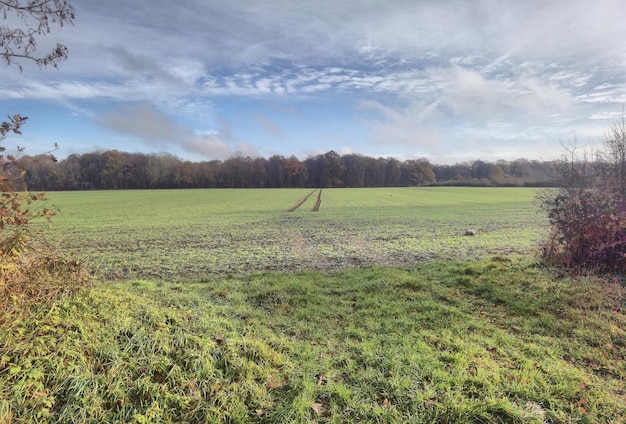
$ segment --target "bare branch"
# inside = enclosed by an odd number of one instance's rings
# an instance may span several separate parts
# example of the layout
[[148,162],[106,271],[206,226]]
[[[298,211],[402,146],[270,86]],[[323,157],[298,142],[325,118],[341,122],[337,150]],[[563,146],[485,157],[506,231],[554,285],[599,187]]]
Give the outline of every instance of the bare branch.
[[41,56],[36,56],[37,45],[37,37],[45,36],[51,32],[51,22],[62,27],[68,23],[72,24],[75,17],[75,10],[68,0],[44,0],[34,1],[12,0],[0,0],[0,14],[6,22],[10,15],[24,23],[23,27],[13,27],[6,25],[0,26],[0,56],[7,65],[16,65],[21,69],[20,60],[31,60],[41,67],[52,66],[57,67],[58,63],[68,58],[68,50],[66,46],[58,43],[48,54]]

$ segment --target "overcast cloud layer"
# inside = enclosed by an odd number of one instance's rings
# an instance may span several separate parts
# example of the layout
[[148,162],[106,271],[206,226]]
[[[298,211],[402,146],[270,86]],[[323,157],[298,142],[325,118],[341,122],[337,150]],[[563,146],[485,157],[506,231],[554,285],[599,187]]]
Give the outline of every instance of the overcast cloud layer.
[[15,67],[3,69],[0,92],[4,113],[19,113],[31,117],[19,142],[33,154],[59,142],[63,154],[113,148],[133,152],[168,152],[196,161],[226,158],[237,153],[254,156],[295,155],[301,158],[330,150],[374,156],[406,158],[425,157],[438,164],[477,159],[550,159],[560,156],[562,141],[599,141],[610,124],[620,119],[626,98],[626,10],[622,1],[493,1],[399,0],[380,1],[272,0],[197,0],[134,2],[118,0],[76,0],[76,25],[57,29],[40,43],[42,50],[59,40],[70,48],[70,59],[54,70],[25,65],[22,73]]

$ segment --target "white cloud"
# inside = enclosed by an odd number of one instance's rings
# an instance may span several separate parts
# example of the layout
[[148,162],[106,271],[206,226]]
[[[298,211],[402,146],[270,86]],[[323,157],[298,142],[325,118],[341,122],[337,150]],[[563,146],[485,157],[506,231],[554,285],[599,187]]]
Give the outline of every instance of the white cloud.
[[245,142],[239,142],[237,145],[236,153],[238,153],[244,156],[253,157],[251,158],[259,157],[259,150],[254,146],[249,143]]
[[257,125],[258,125],[266,131],[272,135],[277,138],[284,138],[284,133],[281,127],[275,123],[271,121],[268,117],[261,113],[255,113],[253,118]]
[[[57,70],[42,72],[26,67],[24,74],[8,75],[0,82],[0,100],[55,102],[106,127],[141,140],[146,145],[181,146],[199,154],[227,155],[240,148],[241,139],[250,140],[242,149],[272,151],[274,138],[285,139],[304,125],[316,132],[310,139],[323,139],[325,123],[311,121],[316,113],[302,113],[330,104],[358,104],[358,110],[333,108],[347,122],[362,121],[374,146],[389,144],[412,155],[415,149],[435,155],[453,148],[477,152],[517,152],[528,141],[558,137],[573,130],[588,134],[597,133],[597,122],[612,119],[626,101],[626,50],[619,42],[626,37],[621,0],[605,0],[592,7],[584,0],[527,1],[463,0],[377,1],[233,0],[226,2],[152,0],[148,3],[113,0],[105,2],[82,2],[75,24],[55,33],[70,49],[70,59]],[[268,110],[268,103],[294,105],[297,115]],[[336,143],[357,152],[368,147],[344,139]],[[101,113],[104,104],[128,105]],[[293,147],[305,152],[311,146]],[[533,149],[542,147],[528,142]]]
[[193,133],[193,128],[182,126],[168,115],[154,108],[153,104],[147,103],[138,103],[140,104],[125,105],[117,109],[109,110],[96,117],[95,120],[100,126],[119,133],[128,135],[139,138],[145,143],[149,145],[156,144],[168,144],[186,137]]
[[137,99],[141,97],[135,88],[113,83],[102,82],[92,83],[77,81],[51,81],[47,83],[38,81],[29,81],[23,84],[0,87],[0,97],[6,99],[25,99],[48,100],[73,100],[94,99],[98,98],[103,99],[107,99],[114,98],[120,100],[128,100]]
[[433,87],[426,97],[420,94],[405,97],[409,101],[403,105],[390,106],[376,101],[364,101],[359,104],[360,110],[376,112],[373,117],[366,118],[372,137],[370,141],[377,146],[398,146],[403,150],[410,149],[413,156],[426,156],[441,161],[450,162],[451,158],[462,159],[463,153],[487,159],[498,159],[498,155],[506,155],[508,159],[528,156],[528,152],[550,151],[549,155],[553,155],[553,148],[547,148],[565,134],[569,136],[577,124],[576,120],[584,111],[569,90],[539,76],[521,74],[512,79],[491,79],[474,69],[458,66],[445,69],[432,69],[427,71]]
[[436,124],[444,118],[438,111],[429,109],[427,105],[415,103],[403,108],[392,108],[375,101],[366,101],[359,104],[360,109],[377,111],[382,119],[375,118],[368,123],[372,134],[372,142],[377,145],[407,147],[427,153],[434,153],[442,143],[443,137]]
[[594,120],[606,120],[617,121],[623,117],[623,112],[614,111],[612,112],[601,112],[593,113],[590,117],[589,119]]
[[534,123],[538,120],[542,121],[554,113],[566,113],[571,112],[575,109],[576,99],[564,88],[546,81],[535,75],[519,75],[513,80],[488,79],[479,72],[461,67],[455,67],[449,70],[448,80],[442,92],[440,109],[447,109],[452,113],[452,117],[476,125],[495,119],[507,119],[516,122]]
[[228,143],[233,137],[228,120],[222,118],[219,131],[199,131],[190,126],[181,124],[169,115],[156,109],[151,103],[141,103],[137,104],[124,105],[116,109],[109,110],[95,117],[95,121],[101,126],[116,133],[140,139],[144,145],[154,150],[171,149],[181,149],[186,152],[196,155],[204,159],[224,159],[233,154],[233,150]]
[[202,159],[213,159],[222,160],[226,159],[232,155],[233,151],[227,143],[217,136],[199,136],[187,139],[182,141],[181,146],[185,151],[199,155]]

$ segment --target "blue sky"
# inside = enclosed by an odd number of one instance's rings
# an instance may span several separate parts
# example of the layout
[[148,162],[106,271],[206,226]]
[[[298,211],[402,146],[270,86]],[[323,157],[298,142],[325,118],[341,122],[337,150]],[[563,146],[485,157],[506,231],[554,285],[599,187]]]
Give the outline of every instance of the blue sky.
[[346,0],[184,0],[178,1],[74,0],[77,15],[74,25],[56,29],[39,43],[41,52],[58,41],[67,45],[71,56],[57,68],[43,69],[24,63],[22,72],[16,67],[5,67],[0,84],[0,112],[29,116],[23,135],[7,141],[27,147],[27,154],[42,153],[59,143],[58,156],[107,149],[151,153],[168,152],[193,161],[225,159],[234,154],[268,157],[275,154],[304,158],[328,151],[405,159],[424,157],[437,164],[474,160],[553,159],[560,156],[563,144],[577,138],[579,144],[601,141],[608,127],[620,118],[626,99],[626,11],[621,1],[414,0],[362,1]]

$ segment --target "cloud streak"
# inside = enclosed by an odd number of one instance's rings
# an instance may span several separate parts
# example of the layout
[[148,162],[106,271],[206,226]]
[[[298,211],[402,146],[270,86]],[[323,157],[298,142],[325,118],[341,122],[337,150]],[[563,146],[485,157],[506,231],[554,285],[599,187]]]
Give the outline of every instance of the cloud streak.
[[157,110],[150,103],[142,103],[134,105],[125,105],[118,109],[107,111],[95,118],[96,122],[101,126],[107,129],[139,138],[148,144],[155,143],[166,143],[187,136],[193,132],[191,128],[187,128],[182,126],[164,113]]
[[[214,134],[196,134],[191,126],[184,126],[165,113],[156,109],[151,103],[144,103],[125,105],[120,108],[109,110],[95,117],[95,122],[101,127],[116,133],[140,139],[145,145],[153,149],[164,150],[179,145],[184,151],[198,155],[205,159],[224,159],[233,153],[233,149],[223,140],[220,133]],[[229,131],[225,134],[230,137]]]

